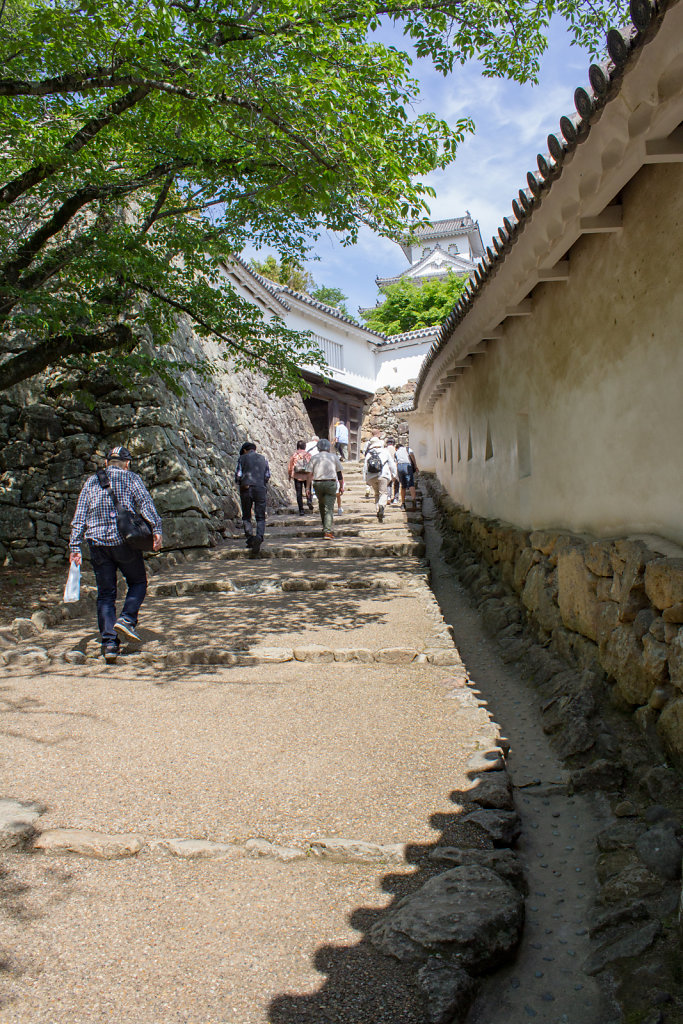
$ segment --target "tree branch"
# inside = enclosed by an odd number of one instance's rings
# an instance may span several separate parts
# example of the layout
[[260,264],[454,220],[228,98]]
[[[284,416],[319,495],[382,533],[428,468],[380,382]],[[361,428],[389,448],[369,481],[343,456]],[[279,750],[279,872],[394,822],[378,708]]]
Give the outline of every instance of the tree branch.
[[131,326],[123,324],[115,324],[107,330],[101,333],[82,334],[72,333],[48,338],[29,349],[5,361],[0,363],[0,391],[5,390],[55,364],[66,356],[83,353],[93,354],[114,349],[131,350],[137,342]]
[[142,85],[110,104],[103,113],[87,122],[62,148],[62,156],[57,160],[47,163],[35,165],[0,189],[0,207],[11,205],[21,196],[56,171],[66,156],[75,154],[90,143],[94,137],[108,125],[112,120],[140,102],[150,91],[150,87]]

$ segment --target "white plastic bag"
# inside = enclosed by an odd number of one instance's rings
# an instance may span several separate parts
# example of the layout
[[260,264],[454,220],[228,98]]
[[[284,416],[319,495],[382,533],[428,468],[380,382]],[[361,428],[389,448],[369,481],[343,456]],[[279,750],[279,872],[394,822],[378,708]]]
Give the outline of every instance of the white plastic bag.
[[80,597],[81,571],[80,565],[72,562],[70,568],[64,591],[63,600],[66,603],[74,603],[79,601]]

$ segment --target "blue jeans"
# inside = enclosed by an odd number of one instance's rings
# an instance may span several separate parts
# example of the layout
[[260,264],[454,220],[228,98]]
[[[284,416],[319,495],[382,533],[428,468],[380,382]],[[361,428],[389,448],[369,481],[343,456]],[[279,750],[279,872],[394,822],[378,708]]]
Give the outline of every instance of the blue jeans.
[[118,638],[113,626],[117,620],[116,608],[117,570],[122,572],[128,586],[128,590],[120,617],[134,626],[137,624],[139,610],[146,594],[147,584],[146,570],[142,553],[124,543],[113,546],[99,546],[89,543],[92,564],[96,579],[98,595],[97,604],[98,624],[103,643],[118,642]]

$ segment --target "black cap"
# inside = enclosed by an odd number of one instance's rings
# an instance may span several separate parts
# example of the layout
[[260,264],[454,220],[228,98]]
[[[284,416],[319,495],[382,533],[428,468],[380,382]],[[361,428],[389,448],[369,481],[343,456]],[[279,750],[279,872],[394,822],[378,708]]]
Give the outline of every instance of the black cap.
[[117,446],[109,450],[106,457],[107,461],[115,460],[124,461],[131,461],[132,457],[128,449],[122,446]]

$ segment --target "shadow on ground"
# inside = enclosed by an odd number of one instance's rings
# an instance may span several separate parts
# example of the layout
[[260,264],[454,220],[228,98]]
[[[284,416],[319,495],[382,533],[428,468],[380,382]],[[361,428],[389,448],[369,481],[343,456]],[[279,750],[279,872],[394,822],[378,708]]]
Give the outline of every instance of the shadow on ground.
[[454,846],[462,848],[493,849],[493,845],[487,834],[479,826],[462,820],[463,806],[471,802],[476,791],[476,781],[472,789],[452,791],[450,799],[459,809],[452,814],[433,814],[428,821],[440,833],[433,843],[410,844],[406,849],[406,871],[386,874],[381,881],[381,889],[392,896],[391,904],[383,908],[358,907],[349,912],[348,921],[363,937],[353,946],[320,946],[313,956],[314,967],[327,977],[319,991],[309,994],[283,993],[270,1002],[268,1019],[271,1024],[318,1024],[329,1021],[338,1024],[424,1024],[427,1019],[426,1002],[417,987],[417,967],[408,966],[378,952],[368,937],[371,929],[385,918],[401,899],[414,893],[430,879],[448,869],[448,865],[434,861],[430,856],[437,847]]

